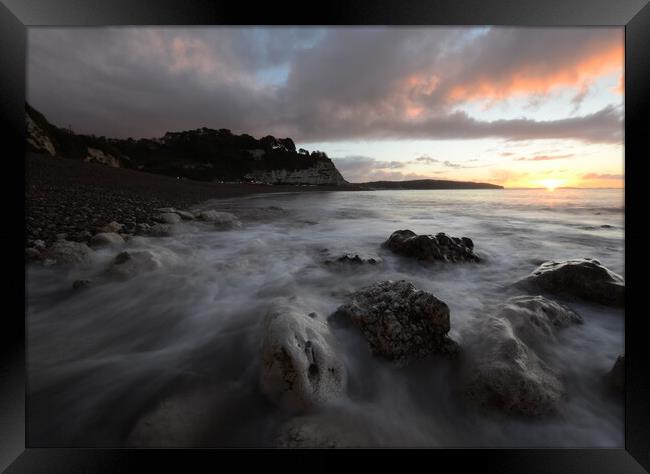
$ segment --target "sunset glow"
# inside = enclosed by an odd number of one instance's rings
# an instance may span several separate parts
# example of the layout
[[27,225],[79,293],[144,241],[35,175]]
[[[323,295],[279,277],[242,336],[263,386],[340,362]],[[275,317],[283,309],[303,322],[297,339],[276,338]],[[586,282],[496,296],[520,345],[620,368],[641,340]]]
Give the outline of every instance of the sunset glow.
[[[70,125],[77,132],[116,137],[159,137],[168,132],[204,127],[223,128],[256,136],[291,137],[300,148],[325,151],[348,181],[431,179],[482,181],[510,187],[624,187],[623,152],[624,37],[622,28],[253,28],[46,28],[29,28],[28,101],[56,123]],[[51,84],[58,84],[57,94],[52,94]]]

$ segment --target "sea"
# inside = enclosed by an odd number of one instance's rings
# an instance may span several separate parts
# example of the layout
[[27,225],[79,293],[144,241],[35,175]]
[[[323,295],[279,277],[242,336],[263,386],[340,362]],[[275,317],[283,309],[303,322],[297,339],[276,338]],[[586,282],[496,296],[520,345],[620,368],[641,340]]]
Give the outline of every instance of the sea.
[[[510,296],[527,294],[513,285],[544,261],[591,257],[624,277],[625,196],[622,189],[492,189],[488,190],[402,190],[266,194],[204,202],[195,209],[229,211],[240,218],[242,227],[224,231],[202,222],[183,220],[172,237],[140,237],[127,241],[126,247],[161,249],[161,268],[123,281],[103,277],[119,249],[100,249],[91,265],[66,269],[29,264],[26,281],[28,444],[32,446],[122,447],[127,446],[275,447],[289,424],[304,422],[318,432],[329,433],[351,446],[418,447],[624,447],[624,401],[604,393],[603,378],[624,351],[625,310],[549,295],[580,313],[585,323],[561,330],[551,348],[551,364],[560,374],[567,391],[558,415],[531,420],[471,409],[463,403],[453,364],[423,360],[399,368],[371,354],[364,337],[352,326],[333,330],[350,379],[345,398],[308,414],[287,412],[266,398],[259,388],[261,330],[264,317],[274,301],[295,296],[325,318],[346,302],[350,293],[380,280],[406,280],[446,302],[450,309],[451,337],[462,346],[474,336],[479,322]],[[482,263],[426,264],[395,255],[380,245],[398,229],[471,238]],[[322,259],[351,253],[382,258],[380,265],[324,265]],[[73,291],[72,283],[80,278],[92,281],[88,288]]]

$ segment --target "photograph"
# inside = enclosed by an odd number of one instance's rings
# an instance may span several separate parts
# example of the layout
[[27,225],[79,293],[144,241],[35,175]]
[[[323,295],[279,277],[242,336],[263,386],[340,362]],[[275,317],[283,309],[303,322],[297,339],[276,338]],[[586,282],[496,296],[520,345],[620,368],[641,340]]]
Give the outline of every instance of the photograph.
[[625,448],[625,84],[625,26],[340,26],[57,26],[28,26],[25,41],[25,445],[42,448]]

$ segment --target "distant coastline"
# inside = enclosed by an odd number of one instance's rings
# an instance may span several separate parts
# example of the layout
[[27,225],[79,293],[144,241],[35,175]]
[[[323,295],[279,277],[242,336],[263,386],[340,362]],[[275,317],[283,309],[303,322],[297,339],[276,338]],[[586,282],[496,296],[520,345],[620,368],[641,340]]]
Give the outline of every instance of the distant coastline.
[[359,183],[353,183],[359,186],[374,190],[433,190],[438,189],[442,190],[463,189],[504,189],[503,186],[487,183],[446,180],[422,179],[424,180],[390,181],[379,181]]

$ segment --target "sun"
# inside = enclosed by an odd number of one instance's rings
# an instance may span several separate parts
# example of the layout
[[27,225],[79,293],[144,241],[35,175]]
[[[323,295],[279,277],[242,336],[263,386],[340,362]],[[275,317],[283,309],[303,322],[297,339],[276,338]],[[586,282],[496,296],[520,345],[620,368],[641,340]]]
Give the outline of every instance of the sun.
[[564,182],[563,180],[557,179],[546,179],[539,182],[544,187],[548,189],[546,190],[552,191],[563,184]]

